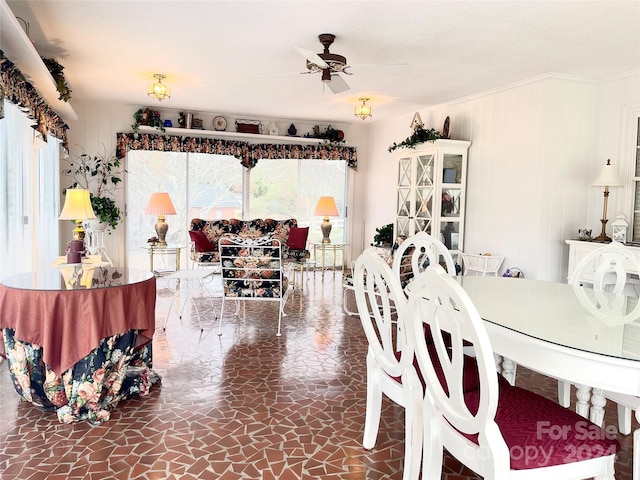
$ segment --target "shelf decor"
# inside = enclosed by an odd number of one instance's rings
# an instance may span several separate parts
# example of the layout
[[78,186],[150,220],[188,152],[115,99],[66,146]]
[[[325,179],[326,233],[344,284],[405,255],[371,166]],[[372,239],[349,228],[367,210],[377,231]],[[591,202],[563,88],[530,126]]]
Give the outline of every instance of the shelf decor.
[[399,143],[394,142],[388,149],[389,153],[399,148],[408,148],[415,149],[417,145],[426,142],[431,142],[443,138],[443,135],[439,132],[432,128],[427,130],[419,126],[414,131],[412,135]]
[[140,125],[145,125],[153,127],[162,132],[165,132],[165,128],[159,112],[152,110],[149,108],[142,109],[142,108],[135,112],[133,116],[134,120],[134,124],[132,126],[134,133],[138,133]]

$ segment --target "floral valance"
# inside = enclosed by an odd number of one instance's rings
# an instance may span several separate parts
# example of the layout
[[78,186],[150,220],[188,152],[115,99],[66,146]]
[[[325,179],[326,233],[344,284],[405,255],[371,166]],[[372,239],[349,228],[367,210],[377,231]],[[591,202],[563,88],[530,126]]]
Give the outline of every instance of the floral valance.
[[117,158],[124,158],[129,150],[144,150],[176,152],[203,153],[225,155],[231,155],[239,159],[242,165],[249,169],[255,167],[260,159],[306,159],[329,160],[344,160],[353,169],[357,169],[357,152],[355,147],[327,144],[253,144],[248,142],[204,137],[165,135],[146,133],[117,133]]
[[60,139],[64,148],[68,151],[68,142],[66,133],[69,128],[59,115],[50,107],[33,86],[29,83],[21,72],[5,55],[0,49],[0,102],[4,96],[11,102],[26,111],[27,115],[35,122],[34,128],[41,134],[45,142],[48,134]]

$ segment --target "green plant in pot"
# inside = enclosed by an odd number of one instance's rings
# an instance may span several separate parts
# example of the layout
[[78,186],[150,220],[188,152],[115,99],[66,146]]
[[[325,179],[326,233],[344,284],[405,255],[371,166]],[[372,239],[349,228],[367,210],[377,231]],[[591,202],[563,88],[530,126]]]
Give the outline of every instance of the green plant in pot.
[[142,108],[133,113],[134,123],[132,126],[134,133],[138,133],[140,125],[144,125],[153,127],[162,132],[166,131],[162,120],[159,112],[152,110],[149,108],[142,109]]
[[391,223],[375,229],[376,233],[374,236],[374,245],[379,246],[390,246],[393,242],[393,223]]
[[[117,205],[113,196],[115,191],[118,187],[126,170],[123,169],[119,159],[113,153],[109,155],[99,154],[92,156],[87,154],[83,151],[75,160],[69,162],[69,168],[62,170],[62,176],[73,178],[73,183],[67,188],[81,188],[90,190],[91,204],[97,219],[102,223],[106,224],[109,230],[115,229],[122,219],[122,211]],[[66,188],[62,193],[66,193]]]

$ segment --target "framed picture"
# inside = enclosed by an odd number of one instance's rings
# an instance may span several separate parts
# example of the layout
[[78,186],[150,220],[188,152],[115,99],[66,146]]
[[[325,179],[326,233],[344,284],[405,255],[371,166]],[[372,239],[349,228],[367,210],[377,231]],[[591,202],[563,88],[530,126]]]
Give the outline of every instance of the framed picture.
[[453,168],[444,168],[443,171],[443,183],[456,183],[457,171],[457,169]]

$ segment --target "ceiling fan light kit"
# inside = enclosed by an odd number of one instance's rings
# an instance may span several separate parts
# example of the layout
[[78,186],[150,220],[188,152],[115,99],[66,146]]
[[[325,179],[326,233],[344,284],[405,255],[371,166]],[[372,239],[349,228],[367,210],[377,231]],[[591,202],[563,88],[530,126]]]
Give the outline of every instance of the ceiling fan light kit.
[[359,98],[359,101],[363,103],[355,107],[355,116],[362,119],[363,121],[367,118],[372,116],[372,110],[371,106],[366,104],[369,98]]
[[154,74],[153,76],[158,81],[149,85],[148,90],[148,95],[153,97],[161,101],[166,98],[170,98],[171,94],[171,90],[167,85],[162,83],[162,80],[166,78],[166,75],[160,74]]
[[335,35],[326,33],[318,36],[320,42],[323,46],[323,52],[317,54],[312,51],[295,47],[296,51],[306,58],[306,68],[308,71],[303,73],[317,73],[321,72],[321,81],[328,86],[331,91],[335,94],[351,89],[346,82],[339,74],[343,74],[352,75],[348,70],[349,66],[345,56],[330,52],[329,48],[333,43],[335,39]]

